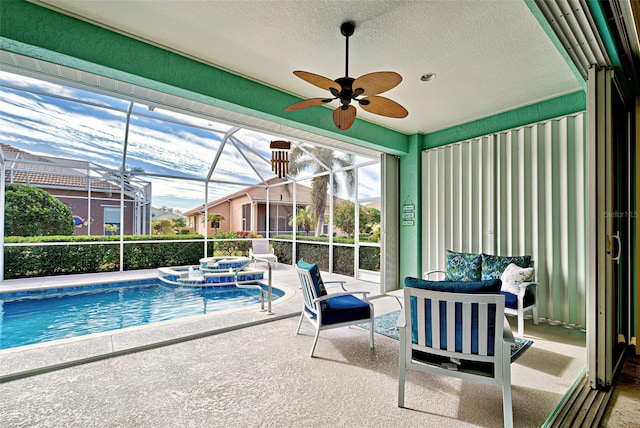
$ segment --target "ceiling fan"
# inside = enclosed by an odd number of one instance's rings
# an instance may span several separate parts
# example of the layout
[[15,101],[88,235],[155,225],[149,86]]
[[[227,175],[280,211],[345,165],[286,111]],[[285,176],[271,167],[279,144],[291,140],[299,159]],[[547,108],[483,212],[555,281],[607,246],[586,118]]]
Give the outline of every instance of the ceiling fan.
[[346,55],[345,76],[333,80],[313,73],[302,71],[293,71],[295,75],[313,85],[331,92],[332,98],[312,98],[297,102],[285,108],[283,112],[291,112],[328,103],[339,98],[341,105],[334,110],[333,117],[334,124],[341,130],[346,130],[354,123],[356,116],[356,108],[351,104],[352,100],[357,101],[361,108],[371,113],[394,118],[405,118],[409,112],[402,106],[393,100],[377,95],[395,87],[402,81],[402,77],[396,72],[376,72],[363,75],[355,79],[348,76],[349,38],[354,32],[355,26],[354,22],[349,21],[343,23],[340,28],[342,34],[346,39]]

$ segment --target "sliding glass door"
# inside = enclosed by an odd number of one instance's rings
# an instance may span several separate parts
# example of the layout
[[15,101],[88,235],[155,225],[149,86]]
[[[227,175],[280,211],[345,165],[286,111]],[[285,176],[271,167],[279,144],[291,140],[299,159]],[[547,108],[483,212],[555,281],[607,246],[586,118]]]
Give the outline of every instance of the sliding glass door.
[[615,87],[612,70],[594,67],[589,72],[587,113],[588,117],[587,159],[588,177],[588,204],[590,239],[588,246],[588,322],[587,329],[589,354],[588,359],[589,380],[592,388],[605,388],[610,386],[617,366],[620,362],[630,338],[630,313],[629,309],[631,276],[631,226],[635,213],[632,209],[629,186],[632,175],[631,162],[632,157],[631,134],[633,127],[630,112]]

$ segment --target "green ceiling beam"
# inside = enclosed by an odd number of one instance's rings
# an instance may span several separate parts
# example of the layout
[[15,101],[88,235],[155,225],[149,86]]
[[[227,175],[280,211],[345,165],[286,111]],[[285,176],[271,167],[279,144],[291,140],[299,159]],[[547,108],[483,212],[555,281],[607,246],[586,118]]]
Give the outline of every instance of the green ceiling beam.
[[582,90],[538,103],[526,106],[446,129],[425,135],[423,142],[423,149],[426,150],[469,139],[542,121],[585,110],[586,106],[586,94]]
[[200,62],[106,29],[27,2],[15,1],[0,1],[0,49],[85,71],[225,109],[293,127],[331,138],[396,155],[408,153],[409,136],[360,119],[347,131],[339,131],[332,122],[332,109],[319,107],[292,113],[283,113],[283,108],[301,99],[289,94]]

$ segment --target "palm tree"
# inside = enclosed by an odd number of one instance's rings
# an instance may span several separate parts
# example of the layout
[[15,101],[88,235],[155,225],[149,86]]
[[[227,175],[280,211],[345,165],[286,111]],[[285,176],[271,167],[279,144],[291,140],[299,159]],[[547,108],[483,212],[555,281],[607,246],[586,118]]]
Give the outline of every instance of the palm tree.
[[[216,213],[211,213],[207,215],[207,221],[211,223],[212,227],[215,226],[213,225],[217,226],[221,223],[220,222],[225,220],[225,217],[220,214]],[[218,227],[214,227],[215,231],[216,234],[218,230]]]
[[305,208],[298,208],[296,214],[295,219],[293,216],[289,221],[289,225],[292,226],[294,225],[294,219],[296,228],[300,226],[304,229],[307,235],[312,227],[314,227],[313,215],[312,215],[310,206],[306,206]]
[[[312,170],[315,175],[326,171],[323,165],[331,169],[343,168],[353,165],[354,160],[354,156],[350,154],[345,154],[341,157],[331,149],[317,146],[295,146],[291,151],[289,172],[293,177],[303,171]],[[312,182],[310,198],[311,215],[316,225],[315,236],[321,235],[323,225],[328,196],[327,193],[330,181],[330,175],[326,174],[312,178]],[[345,185],[349,194],[353,193],[354,183],[354,174],[352,169],[345,171]],[[340,184],[338,180],[333,180],[334,194],[339,188]]]

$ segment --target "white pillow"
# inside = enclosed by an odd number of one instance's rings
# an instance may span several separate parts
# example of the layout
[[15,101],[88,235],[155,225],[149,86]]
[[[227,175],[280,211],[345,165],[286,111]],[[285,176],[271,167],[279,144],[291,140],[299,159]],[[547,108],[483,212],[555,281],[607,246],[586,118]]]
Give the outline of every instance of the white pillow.
[[501,277],[502,285],[500,290],[514,294],[518,294],[520,289],[519,286],[523,283],[532,280],[535,271],[534,268],[523,268],[511,262],[504,271]]

